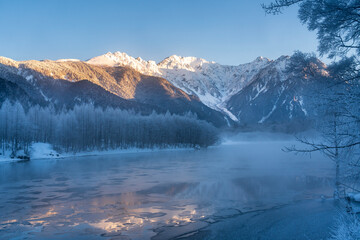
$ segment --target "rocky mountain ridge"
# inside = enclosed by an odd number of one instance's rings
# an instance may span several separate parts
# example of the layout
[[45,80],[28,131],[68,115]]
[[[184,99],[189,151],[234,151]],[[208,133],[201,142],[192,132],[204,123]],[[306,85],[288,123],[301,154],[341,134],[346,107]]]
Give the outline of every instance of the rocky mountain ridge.
[[[0,56],[0,77],[6,79],[6,72],[21,77],[28,83],[39,89],[39,93],[47,100],[51,99],[55,92],[46,90],[60,81],[74,83],[81,81],[87,81],[120,98],[138,104],[144,104],[157,111],[168,111],[178,114],[183,114],[189,111],[196,113],[200,119],[212,122],[218,126],[231,125],[235,122],[240,125],[255,125],[278,124],[307,121],[312,114],[308,96],[311,90],[318,87],[319,83],[329,79],[326,65],[314,57],[306,63],[304,55],[282,56],[275,60],[260,57],[249,63],[232,66],[223,65],[200,58],[190,57],[171,56],[158,63],[154,61],[146,61],[140,58],[134,58],[124,53],[117,52],[101,55],[84,62],[76,59],[63,59],[55,61],[48,60],[40,61],[16,61]],[[91,101],[92,96],[86,95],[87,101]]]

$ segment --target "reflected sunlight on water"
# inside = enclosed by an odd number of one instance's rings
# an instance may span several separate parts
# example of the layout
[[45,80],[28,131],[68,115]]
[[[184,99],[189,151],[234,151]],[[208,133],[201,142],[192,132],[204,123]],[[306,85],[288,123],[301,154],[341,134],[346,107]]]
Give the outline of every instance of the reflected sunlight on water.
[[148,239],[155,236],[176,236],[207,225],[230,216],[236,216],[244,212],[265,209],[304,199],[318,199],[321,195],[332,196],[332,165],[319,156],[313,155],[311,159],[284,153],[280,150],[286,143],[277,141],[273,143],[265,142],[254,142],[247,144],[230,144],[211,148],[207,150],[193,151],[127,154],[76,158],[72,159],[33,161],[23,164],[15,164],[1,165],[4,174],[0,176],[0,191],[3,196],[0,200],[0,235],[2,239],[12,238],[47,239],[55,234],[61,239],[77,239],[80,233],[86,239],[95,239],[114,234],[139,239]]

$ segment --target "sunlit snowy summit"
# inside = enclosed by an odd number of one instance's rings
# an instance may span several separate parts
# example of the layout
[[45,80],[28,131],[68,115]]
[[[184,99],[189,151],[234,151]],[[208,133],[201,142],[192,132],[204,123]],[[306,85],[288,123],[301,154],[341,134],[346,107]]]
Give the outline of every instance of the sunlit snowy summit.
[[[311,107],[309,107],[311,91],[320,87],[323,82],[329,80],[326,65],[319,60],[314,60],[310,63],[305,62],[301,54],[295,54],[291,56],[282,56],[274,60],[263,57],[257,57],[254,61],[234,66],[224,65],[196,57],[185,57],[173,55],[159,62],[145,60],[139,57],[135,58],[123,52],[108,53],[83,61],[76,59],[69,59],[34,61],[16,61],[0,56],[0,77],[6,80],[10,80],[27,89],[34,88],[31,92],[40,92],[36,97],[48,102],[71,105],[83,102],[91,102],[97,104],[124,108],[142,109],[143,112],[169,112],[182,115],[188,111],[195,113],[200,119],[208,121],[217,126],[231,126],[235,123],[242,125],[259,125],[275,124],[279,125],[296,124],[306,122],[314,114]],[[65,90],[69,87],[67,82],[74,83],[73,90]],[[36,96],[30,92],[31,97]]]

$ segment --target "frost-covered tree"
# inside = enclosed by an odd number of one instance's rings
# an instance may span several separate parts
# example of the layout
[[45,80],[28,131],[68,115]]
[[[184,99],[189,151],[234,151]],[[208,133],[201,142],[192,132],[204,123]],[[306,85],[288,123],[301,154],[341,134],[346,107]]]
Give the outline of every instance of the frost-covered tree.
[[[299,139],[310,148],[302,149],[289,148],[293,150],[303,152],[321,151],[334,161],[336,168],[335,196],[340,196],[340,189],[354,191],[360,192],[360,160],[359,156],[360,150],[360,61],[360,0],[276,0],[272,3],[261,5],[267,14],[279,14],[286,8],[293,5],[298,5],[298,15],[301,22],[306,25],[310,31],[316,31],[318,42],[318,51],[321,56],[326,56],[331,59],[341,61],[333,62],[328,68],[329,74],[334,80],[332,84],[324,89],[318,96],[318,109],[322,123],[318,125],[318,129],[323,135],[322,141],[313,142],[306,139]],[[339,221],[339,223],[331,239],[359,239],[360,232],[358,218],[347,215]]]
[[[345,59],[351,56],[352,61],[358,59],[360,55],[360,1],[356,0],[276,0],[269,4],[263,4],[262,6],[266,13],[271,14],[280,14],[286,8],[293,5],[298,5],[299,9],[298,14],[300,21],[307,26],[310,31],[315,31],[319,42],[318,46],[318,50],[321,56],[327,56],[332,59],[339,57]],[[358,68],[359,64],[353,64],[351,71],[358,73]]]
[[5,101],[0,109],[0,139],[2,146],[2,153],[4,154],[6,150],[11,150],[14,156],[20,150],[28,151],[29,145],[33,142],[45,142],[50,143],[57,149],[62,151],[71,152],[94,150],[105,150],[109,149],[134,147],[143,148],[152,148],[157,147],[162,148],[170,146],[175,147],[190,147],[201,146],[205,147],[213,144],[217,142],[218,138],[217,130],[210,124],[204,121],[198,120],[196,116],[190,113],[181,116],[168,113],[162,114],[153,113],[145,116],[134,112],[111,108],[104,109],[88,104],[77,105],[72,109],[61,109],[56,111],[50,106],[44,108],[37,106],[32,106],[25,112],[21,104]]
[[286,8],[292,5],[298,5],[299,9],[298,14],[300,21],[307,26],[310,31],[316,31],[318,40],[319,40],[318,50],[321,55],[327,55],[331,58],[338,56],[342,57],[349,53],[359,56],[360,54],[360,1],[356,0],[276,0],[268,5],[264,4],[262,5],[267,14],[279,14]]
[[[339,190],[340,180],[339,174],[340,170],[340,162],[357,162],[356,155],[348,156],[351,151],[357,151],[360,145],[360,132],[359,128],[360,118],[360,110],[359,106],[360,98],[360,89],[359,85],[360,77],[359,73],[360,39],[360,1],[356,0],[277,0],[267,5],[262,5],[267,14],[279,14],[286,8],[293,5],[298,5],[299,10],[298,12],[300,21],[307,26],[309,30],[316,31],[319,43],[317,48],[321,56],[325,55],[332,59],[340,58],[341,60],[337,62],[333,62],[328,68],[329,74],[334,81],[317,96],[319,103],[317,108],[322,115],[321,122],[318,127],[324,137],[322,142],[310,142],[303,139],[302,142],[307,144],[310,148],[303,151],[321,151],[328,155],[336,164],[336,181],[337,191]],[[340,157],[340,152],[344,153]]]

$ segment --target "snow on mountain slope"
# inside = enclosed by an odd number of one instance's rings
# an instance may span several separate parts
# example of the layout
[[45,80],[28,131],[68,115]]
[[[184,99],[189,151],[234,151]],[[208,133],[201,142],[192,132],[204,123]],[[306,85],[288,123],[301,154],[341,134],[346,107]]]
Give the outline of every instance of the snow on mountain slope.
[[252,78],[263,68],[272,62],[271,60],[261,57],[250,63],[233,66],[222,65],[217,63],[200,58],[192,57],[182,57],[174,55],[167,58],[157,64],[153,61],[146,61],[140,58],[134,58],[124,53],[119,52],[109,53],[87,60],[88,64],[111,66],[125,66],[130,67],[144,74],[154,76],[160,76],[166,79],[179,88],[189,94],[197,95],[204,104],[214,109],[222,111],[236,121],[236,117],[226,110],[224,104],[231,96],[235,94],[248,84]]
[[155,61],[146,61],[142,59],[139,57],[135,59],[135,58],[130,56],[125,53],[117,52],[113,53],[109,52],[108,53],[103,55],[92,58],[91,59],[87,61],[87,63],[95,65],[110,66],[112,67],[117,66],[125,66],[130,67],[143,74],[148,75],[156,75],[161,76],[161,74],[158,70],[158,69],[157,65]]
[[[312,117],[316,115],[315,111],[316,101],[313,96],[317,95],[321,89],[325,89],[330,79],[325,65],[320,60],[309,62],[301,61],[293,57],[283,56],[274,61],[266,67],[262,69],[255,75],[250,83],[240,91],[231,97],[226,103],[227,109],[233,113],[238,119],[241,124],[249,126],[256,124],[271,123],[276,124],[285,128],[302,128],[308,124]],[[290,129],[285,130],[290,132]]]
[[79,62],[82,60],[76,59],[60,59],[56,60],[56,62]]
[[[88,102],[94,103],[98,105],[120,107],[127,109],[132,108],[143,113],[150,113],[154,110],[155,111],[164,113],[168,111],[174,114],[184,114],[190,111],[196,114],[198,118],[212,123],[216,126],[221,127],[232,123],[225,115],[206,106],[195,96],[190,96],[185,92],[175,86],[165,79],[160,77],[145,75],[129,67],[111,67],[89,64],[85,62],[68,59],[57,61],[46,60],[42,61],[31,60],[27,61],[16,61],[4,57],[0,57],[0,77],[7,79],[21,79],[15,83],[25,85],[24,89],[33,89],[37,94],[29,94],[32,96],[41,96],[46,102],[55,102],[59,105],[73,106],[75,103]],[[17,91],[16,87],[9,86],[8,88]],[[1,92],[0,94],[0,104],[1,102]]]
[[[38,81],[46,81],[50,79],[58,79],[75,82],[85,79],[120,97],[127,99],[132,99],[148,104],[154,104],[159,107],[175,108],[182,111],[192,109],[199,114],[203,114],[217,110],[237,121],[241,124],[258,124],[263,125],[275,123],[281,125],[288,122],[300,122],[297,120],[306,120],[313,115],[308,96],[311,90],[321,88],[319,82],[326,82],[331,78],[327,72],[326,65],[315,57],[307,58],[299,53],[292,56],[282,56],[275,60],[259,57],[252,62],[235,66],[223,65],[200,58],[190,57],[171,56],[158,63],[154,61],[146,61],[140,58],[134,58],[124,53],[118,52],[112,53],[110,52],[84,62],[73,59],[66,59],[55,61],[25,61],[19,62],[0,56],[0,73],[6,71],[22,76],[30,84],[34,84]],[[204,119],[211,118],[204,115]],[[223,118],[228,119],[223,115],[219,113]]]

